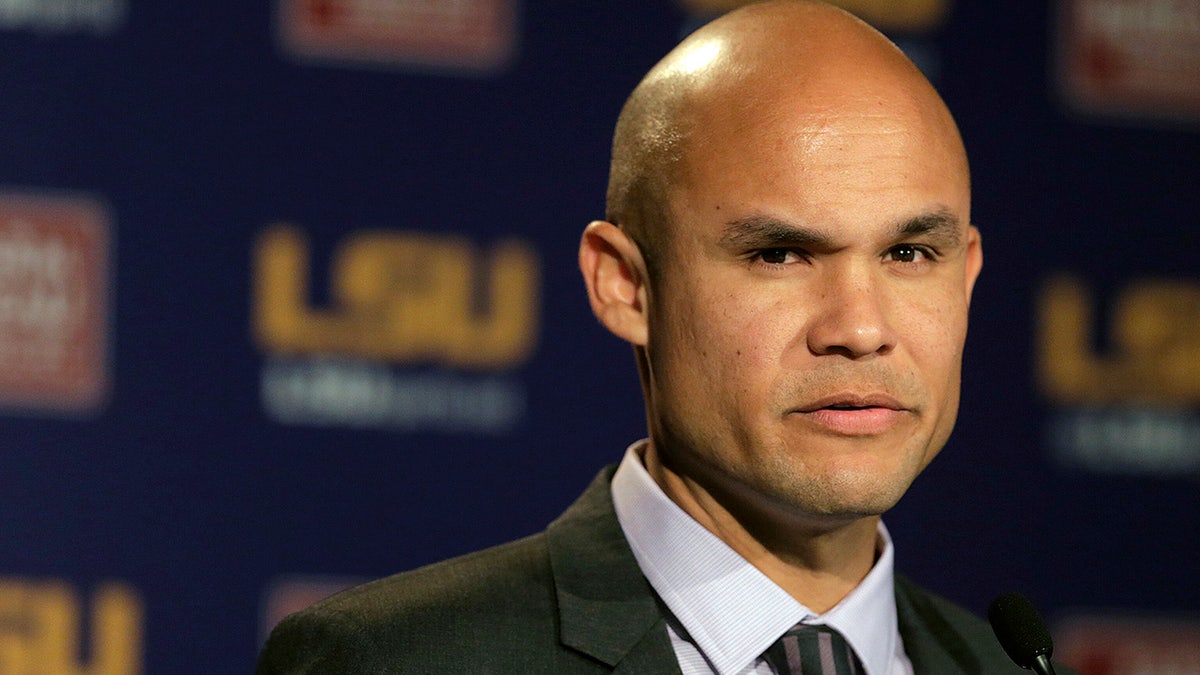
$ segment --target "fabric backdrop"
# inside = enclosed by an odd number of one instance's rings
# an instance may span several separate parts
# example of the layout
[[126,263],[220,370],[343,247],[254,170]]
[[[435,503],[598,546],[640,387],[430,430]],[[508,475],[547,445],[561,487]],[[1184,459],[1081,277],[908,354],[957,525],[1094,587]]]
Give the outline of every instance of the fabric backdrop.
[[[590,317],[574,257],[586,221],[602,216],[610,132],[621,103],[643,72],[704,16],[738,2],[654,0],[311,0],[175,2],[120,0],[0,0],[0,656],[0,673],[248,673],[264,635],[281,614],[346,585],[538,531],[645,429],[632,353]],[[1200,672],[1200,583],[1200,330],[1200,3],[1165,0],[1088,0],[1000,3],[961,0],[843,1],[897,40],[938,86],[959,121],[973,164],[974,217],[984,236],[986,263],[973,305],[959,426],[944,452],[888,519],[903,572],[979,612],[1001,591],[1025,591],[1052,621],[1061,652],[1090,675],[1174,664]]]

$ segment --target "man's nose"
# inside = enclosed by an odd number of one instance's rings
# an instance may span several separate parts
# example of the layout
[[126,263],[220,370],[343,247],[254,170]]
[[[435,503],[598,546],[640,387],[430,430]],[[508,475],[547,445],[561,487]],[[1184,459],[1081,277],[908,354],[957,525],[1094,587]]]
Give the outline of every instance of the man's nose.
[[809,349],[816,355],[839,355],[856,359],[885,354],[893,350],[895,337],[889,319],[888,303],[883,282],[869,269],[858,268],[831,272],[820,286],[821,297],[817,300],[818,311],[814,313],[807,335]]

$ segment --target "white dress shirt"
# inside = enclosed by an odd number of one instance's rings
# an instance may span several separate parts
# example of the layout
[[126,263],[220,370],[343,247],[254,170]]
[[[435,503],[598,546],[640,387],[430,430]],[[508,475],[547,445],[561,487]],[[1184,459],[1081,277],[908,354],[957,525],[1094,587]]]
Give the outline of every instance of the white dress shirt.
[[841,633],[858,654],[867,675],[913,675],[912,666],[904,651],[898,628],[893,582],[893,550],[888,530],[879,524],[880,555],[865,579],[831,610],[819,615],[805,607],[671,501],[647,473],[640,458],[645,440],[629,447],[611,483],[616,515],[642,571],[671,613],[668,622],[672,644],[684,675],[771,675],[770,666],[759,656],[791,627],[800,622],[828,625]]

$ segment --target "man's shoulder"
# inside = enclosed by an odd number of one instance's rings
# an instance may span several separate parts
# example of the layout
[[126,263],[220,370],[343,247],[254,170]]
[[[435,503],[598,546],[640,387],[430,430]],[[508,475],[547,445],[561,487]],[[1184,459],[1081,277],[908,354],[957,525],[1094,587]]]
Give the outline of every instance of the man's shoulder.
[[981,617],[951,600],[921,586],[904,576],[896,574],[897,599],[902,603],[899,609],[903,617],[906,608],[918,616],[932,629],[952,626],[957,633],[972,642],[990,644],[996,642],[989,625]]
[[975,614],[948,599],[921,587],[905,577],[896,575],[897,610],[906,651],[918,672],[954,669],[959,672],[996,673],[1021,672],[1001,650],[987,623]]
[[[335,595],[287,618],[272,632],[259,663],[259,673],[400,672],[406,668],[425,669],[455,666],[448,661],[472,653],[491,653],[498,659],[509,657],[528,661],[539,648],[547,648],[554,638],[554,593],[544,535],[540,534],[360,585]],[[458,654],[447,653],[451,643]]]
[[[897,608],[906,651],[912,660],[917,673],[950,672],[978,673],[983,675],[1027,672],[1014,664],[1000,646],[989,623],[974,613],[946,598],[922,587],[900,575],[896,575]],[[1059,675],[1072,675],[1073,672],[1056,663]]]
[[318,613],[349,613],[364,619],[396,619],[410,614],[425,620],[431,613],[486,610],[491,603],[500,598],[537,596],[532,589],[541,588],[551,592],[550,572],[544,533],[528,537],[382,578],[344,591],[316,604],[307,611]]

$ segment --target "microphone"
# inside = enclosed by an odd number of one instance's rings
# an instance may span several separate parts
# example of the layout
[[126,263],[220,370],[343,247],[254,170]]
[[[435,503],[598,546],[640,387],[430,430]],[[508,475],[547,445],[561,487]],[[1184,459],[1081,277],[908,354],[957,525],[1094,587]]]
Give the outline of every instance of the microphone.
[[1056,675],[1050,660],[1053,649],[1052,638],[1036,609],[1028,599],[1018,593],[1009,593],[998,596],[990,605],[988,617],[998,641],[1008,655],[1018,666],[1041,675]]

